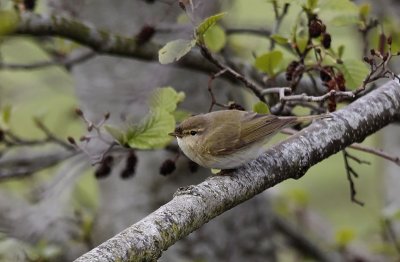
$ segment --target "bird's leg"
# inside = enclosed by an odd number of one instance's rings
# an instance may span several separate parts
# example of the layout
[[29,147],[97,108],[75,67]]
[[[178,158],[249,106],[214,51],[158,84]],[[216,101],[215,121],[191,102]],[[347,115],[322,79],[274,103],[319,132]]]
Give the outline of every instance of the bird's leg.
[[228,176],[232,174],[236,169],[222,169],[221,171],[217,173],[217,175],[224,176]]

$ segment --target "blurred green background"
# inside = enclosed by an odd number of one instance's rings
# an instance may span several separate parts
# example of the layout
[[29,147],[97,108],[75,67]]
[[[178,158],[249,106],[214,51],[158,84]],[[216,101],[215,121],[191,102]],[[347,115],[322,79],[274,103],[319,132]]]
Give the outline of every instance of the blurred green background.
[[[358,199],[365,203],[364,207],[355,204],[350,201],[350,191],[343,162],[343,155],[339,153],[311,168],[304,177],[299,180],[286,181],[271,189],[277,200],[277,210],[284,213],[291,205],[307,207],[315,211],[330,223],[335,231],[351,229],[357,239],[373,243],[375,239],[370,236],[379,236],[382,203],[381,184],[382,170],[387,163],[371,155],[352,150],[350,152],[364,160],[370,161],[372,165],[362,165],[352,162],[352,165],[361,176],[355,180]],[[12,115],[11,128],[18,134],[25,137],[35,138],[44,136],[34,125],[32,117],[40,117],[48,127],[62,138],[69,136],[79,137],[82,133],[84,127],[74,116],[74,109],[78,106],[74,93],[74,80],[70,73],[63,68],[57,67],[50,67],[45,69],[25,71],[0,70],[0,107],[7,105],[12,105]],[[230,26],[264,28],[273,23],[274,18],[270,2],[263,0],[252,0],[250,5],[247,1],[237,0],[231,5],[226,3],[223,8],[228,12],[228,17],[223,22]],[[28,63],[50,59],[49,55],[32,39],[20,37],[2,39],[0,50],[2,58],[5,62]],[[329,32],[333,35],[333,47],[343,44],[347,47],[343,56],[350,58],[360,59],[362,55],[360,43],[358,37],[348,37],[356,32],[353,28],[345,26],[336,26],[330,21],[330,17],[321,15],[322,19],[327,23]],[[252,53],[260,54],[267,51],[269,47],[269,40],[253,36],[244,35],[228,37],[228,42],[234,50],[240,50],[240,55],[252,62]],[[84,201],[95,207],[98,201],[97,184],[91,170],[78,183],[77,193],[73,195],[77,204]],[[34,176],[30,179],[17,181],[2,182],[0,186],[17,194],[27,193],[33,182],[40,183],[41,179],[51,176],[53,168],[38,176]],[[289,31],[298,10],[291,8],[282,25],[280,31],[283,35]],[[70,42],[58,39],[53,48],[67,51],[74,46]],[[365,140],[363,144],[379,148],[379,133]],[[279,135],[270,144],[280,141],[287,136]],[[285,199],[284,204],[278,199]],[[284,59],[291,60],[289,56]]]

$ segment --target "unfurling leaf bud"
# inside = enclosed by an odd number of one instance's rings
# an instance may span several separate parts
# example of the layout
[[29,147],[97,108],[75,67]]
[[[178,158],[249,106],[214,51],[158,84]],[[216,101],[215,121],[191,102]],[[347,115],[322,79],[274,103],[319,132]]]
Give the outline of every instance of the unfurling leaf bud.
[[320,36],[326,29],[326,28],[320,19],[313,19],[315,20],[311,20],[309,24],[309,35],[311,38],[315,38]]
[[374,56],[376,55],[376,53],[375,49],[371,49],[370,52],[371,55]]
[[102,164],[98,169],[96,169],[95,173],[95,177],[98,178],[104,178],[108,176],[111,172],[111,166],[107,166],[109,165]]
[[387,39],[387,43],[388,45],[392,45],[392,36],[389,36]]
[[112,165],[113,161],[114,161],[114,157],[111,155],[109,155],[105,157],[103,161],[104,164],[108,165]]
[[110,155],[109,155],[105,157],[98,168],[96,169],[95,173],[95,177],[98,178],[102,178],[106,177],[110,174],[112,169],[112,165],[114,161],[114,157]]
[[83,117],[83,113],[81,109],[77,108],[76,107],[75,112],[78,116]]
[[383,61],[387,61],[387,60],[389,56],[389,54],[387,53],[383,56],[382,60],[383,58]]
[[323,46],[325,49],[329,49],[331,46],[331,35],[328,33],[324,33],[322,38],[322,42],[321,40]]
[[165,176],[171,174],[176,168],[175,161],[171,160],[172,159],[166,159],[161,166],[159,171],[161,175]]
[[73,145],[76,145],[76,142],[74,138],[70,136],[68,137],[67,138],[68,142]]
[[188,0],[179,0],[179,5],[182,10],[186,11],[186,7],[185,4],[187,4]]
[[131,150],[129,153],[127,157],[125,166],[124,170],[120,173],[121,178],[125,179],[134,176],[136,168],[137,162],[137,157],[135,153],[135,151]]
[[123,179],[127,179],[133,177],[135,174],[135,172],[127,169],[125,169],[121,172],[120,177]]

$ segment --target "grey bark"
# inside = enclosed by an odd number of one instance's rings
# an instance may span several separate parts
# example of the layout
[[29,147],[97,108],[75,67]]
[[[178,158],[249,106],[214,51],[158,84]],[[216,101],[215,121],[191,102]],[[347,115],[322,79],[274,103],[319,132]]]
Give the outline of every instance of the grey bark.
[[400,106],[400,86],[396,81],[391,81],[376,90],[354,102],[345,108],[332,114],[333,119],[319,121],[283,142],[273,147],[257,159],[226,176],[214,176],[195,186],[189,186],[181,188],[175,193],[173,199],[140,221],[76,260],[77,262],[90,261],[145,261],[154,260],[160,257],[162,252],[179,240],[220,214],[273,186],[289,178],[298,179],[304,175],[308,168],[353,143],[362,141],[366,137],[399,118]]
[[[183,107],[193,112],[199,112],[207,110],[209,103],[209,96],[207,92],[207,83],[209,76],[201,73],[159,65],[156,59],[159,45],[148,43],[136,50],[132,44],[131,55],[117,48],[104,49],[100,46],[107,46],[106,42],[90,38],[90,44],[84,41],[85,37],[79,38],[67,27],[60,31],[53,26],[49,26],[53,21],[35,17],[27,17],[20,29],[20,33],[36,33],[41,32],[46,35],[57,35],[61,31],[64,37],[71,38],[91,47],[100,53],[115,55],[120,51],[124,58],[101,56],[74,68],[73,75],[76,80],[76,92],[83,110],[91,119],[95,119],[107,111],[111,112],[111,122],[116,124],[123,122],[122,116],[137,120],[147,112],[147,98],[155,87],[169,85],[186,92],[190,97],[183,103]],[[181,175],[187,172],[187,161],[182,157],[174,175],[166,178],[157,175],[160,164],[167,158],[175,156],[159,150],[159,152],[138,152],[139,161],[134,179],[126,181],[120,179],[118,167],[105,181],[99,181],[100,189],[100,205],[92,237],[96,245],[141,219],[167,201],[178,187],[202,181],[209,171],[202,169],[190,176]],[[252,258],[257,261],[269,256],[268,261],[274,261],[274,251],[272,240],[268,238],[271,229],[269,215],[270,211],[268,201],[263,197],[257,201],[251,201],[235,212],[234,216],[222,216],[208,225],[200,232],[181,242],[163,256],[163,261],[181,261],[200,257],[208,261],[225,260],[230,257],[232,261],[241,261],[250,255],[240,245],[249,241],[244,236],[262,240],[263,246],[253,251]],[[145,24],[157,17],[164,17],[168,5],[161,3],[155,5],[146,5],[144,1],[121,1],[117,5],[111,0],[89,2],[81,7],[78,13],[81,18],[94,24],[91,36],[96,36],[97,28],[104,28],[110,32],[133,36]],[[193,52],[179,65],[209,73],[213,71],[213,66],[203,59],[199,53]],[[231,88],[221,89],[224,85],[232,85],[217,79],[213,84],[218,98],[225,102],[226,96],[239,102],[237,89],[233,93]],[[203,9],[203,17],[215,13],[215,1],[201,1],[210,7]],[[263,221],[263,231],[254,230],[253,222],[256,217]],[[173,20],[177,12],[182,12],[176,5],[171,12],[165,21]],[[233,241],[237,252],[233,254],[227,251],[232,245]],[[214,232],[216,236],[204,237],[204,232]],[[238,230],[232,231],[232,226],[244,229]],[[132,39],[124,38],[127,43],[132,43]],[[153,60],[151,63],[139,60]],[[70,1],[78,5],[80,1]],[[158,38],[153,41],[166,41]]]

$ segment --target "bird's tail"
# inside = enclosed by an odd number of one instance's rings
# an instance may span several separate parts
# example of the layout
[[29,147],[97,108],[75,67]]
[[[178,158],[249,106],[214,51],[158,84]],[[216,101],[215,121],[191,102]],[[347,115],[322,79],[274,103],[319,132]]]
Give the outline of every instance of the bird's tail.
[[295,123],[301,123],[315,120],[320,119],[327,119],[332,118],[332,116],[328,114],[321,114],[319,115],[298,116],[293,116],[281,117],[279,118],[290,120],[288,121],[293,120],[290,122]]

